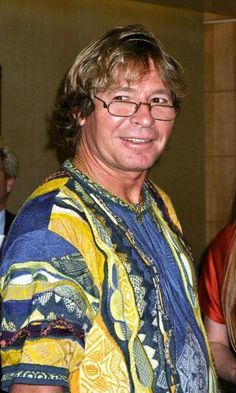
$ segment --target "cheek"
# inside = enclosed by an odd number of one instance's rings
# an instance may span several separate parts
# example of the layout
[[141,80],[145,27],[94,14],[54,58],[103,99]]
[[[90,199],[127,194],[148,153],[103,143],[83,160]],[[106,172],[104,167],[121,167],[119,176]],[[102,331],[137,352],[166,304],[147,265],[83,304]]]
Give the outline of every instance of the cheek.
[[173,123],[169,124],[169,123],[167,124],[163,122],[162,124],[161,133],[163,136],[164,137],[168,139],[170,136],[172,131],[173,125]]
[[97,130],[97,134],[102,135],[107,138],[114,136],[119,135],[119,132],[121,132],[127,129],[128,125],[127,124],[127,119],[112,116],[108,114],[107,116],[103,116],[103,118],[100,118],[99,121],[96,126]]
[[113,127],[123,123],[125,119],[117,116],[112,116],[107,112],[102,116],[100,116],[100,123],[104,124],[112,129]]

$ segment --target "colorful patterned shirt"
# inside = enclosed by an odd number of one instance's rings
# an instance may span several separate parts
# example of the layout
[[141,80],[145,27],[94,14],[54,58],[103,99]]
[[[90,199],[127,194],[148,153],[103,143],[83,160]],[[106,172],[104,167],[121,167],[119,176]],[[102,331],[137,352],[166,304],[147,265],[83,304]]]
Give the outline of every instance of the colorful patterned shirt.
[[114,196],[76,169],[66,160],[61,171],[48,178],[27,200],[17,217],[3,247],[1,271],[1,289],[3,300],[3,311],[1,331],[3,376],[2,387],[8,389],[12,383],[64,386],[65,392],[118,393],[214,393],[218,392],[215,372],[213,367],[197,301],[195,279],[189,249],[184,240],[172,206],[166,194],[147,180],[142,189],[143,204],[131,205]]

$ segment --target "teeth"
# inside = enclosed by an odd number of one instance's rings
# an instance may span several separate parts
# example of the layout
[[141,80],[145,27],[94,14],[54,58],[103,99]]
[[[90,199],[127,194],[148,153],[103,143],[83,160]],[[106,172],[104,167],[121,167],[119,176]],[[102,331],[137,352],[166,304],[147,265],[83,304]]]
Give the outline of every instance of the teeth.
[[125,139],[131,142],[138,143],[144,143],[148,142],[148,140],[142,139],[128,138]]

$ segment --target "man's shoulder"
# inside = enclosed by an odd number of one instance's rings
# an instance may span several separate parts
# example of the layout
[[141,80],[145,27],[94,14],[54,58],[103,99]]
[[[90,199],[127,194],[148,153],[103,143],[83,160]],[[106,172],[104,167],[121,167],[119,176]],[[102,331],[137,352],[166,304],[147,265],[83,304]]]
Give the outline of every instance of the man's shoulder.
[[29,231],[47,228],[50,220],[52,210],[57,200],[57,196],[60,192],[66,185],[70,176],[66,171],[60,171],[55,173],[54,173],[45,179],[32,193],[26,200],[22,206],[19,210],[17,215],[14,221],[14,233],[24,233]]
[[58,171],[51,174],[46,178],[43,181],[32,193],[27,200],[27,201],[36,199],[40,199],[43,195],[44,199],[46,195],[51,195],[55,194],[61,190],[65,185],[68,181],[71,175],[68,171],[62,169]]

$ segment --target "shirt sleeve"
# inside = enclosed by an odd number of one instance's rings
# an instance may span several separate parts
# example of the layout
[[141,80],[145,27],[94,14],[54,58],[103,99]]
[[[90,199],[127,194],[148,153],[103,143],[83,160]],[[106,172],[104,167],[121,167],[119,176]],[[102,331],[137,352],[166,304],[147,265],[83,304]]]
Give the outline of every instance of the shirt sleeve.
[[[14,383],[42,385],[58,385],[67,388],[70,373],[78,367],[83,357],[85,332],[89,331],[96,308],[98,292],[91,275],[78,249],[59,235],[47,229],[38,229],[18,236],[12,242],[10,237],[2,263],[2,294],[3,298],[1,336],[2,346],[1,350],[2,360],[2,388],[7,388]],[[88,297],[94,298],[94,304],[88,301]]]
[[214,252],[211,250],[209,250],[205,264],[204,269],[200,277],[198,285],[198,291],[200,306],[203,313],[209,318],[214,321],[218,323],[225,324],[225,320],[223,314],[221,302],[221,279],[219,279],[223,273],[223,271],[219,273],[219,271],[217,272],[215,265]]
[[202,273],[200,275],[198,286],[198,291],[200,306],[202,311],[207,317],[220,324],[225,324],[225,319],[223,313],[221,299],[221,294],[224,278],[228,252],[229,250],[233,232],[232,225],[230,224],[222,230],[216,237],[211,244],[208,250]]

